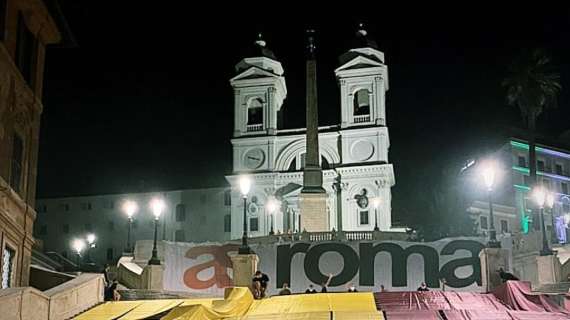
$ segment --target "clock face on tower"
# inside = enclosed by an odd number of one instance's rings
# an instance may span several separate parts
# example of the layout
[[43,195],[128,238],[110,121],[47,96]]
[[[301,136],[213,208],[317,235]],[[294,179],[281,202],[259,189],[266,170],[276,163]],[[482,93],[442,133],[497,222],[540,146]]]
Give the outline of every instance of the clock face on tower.
[[264,162],[265,158],[265,154],[264,154],[263,150],[256,148],[258,149],[252,149],[246,152],[245,155],[244,162],[245,166],[249,169],[256,169],[262,166]]

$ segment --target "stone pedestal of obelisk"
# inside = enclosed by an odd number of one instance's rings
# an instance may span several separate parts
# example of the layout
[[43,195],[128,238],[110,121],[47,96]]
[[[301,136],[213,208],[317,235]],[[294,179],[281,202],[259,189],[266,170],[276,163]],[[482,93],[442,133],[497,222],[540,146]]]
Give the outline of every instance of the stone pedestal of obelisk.
[[306,105],[306,154],[303,178],[303,187],[299,199],[301,229],[310,232],[329,231],[329,224],[327,210],[327,196],[326,192],[322,186],[323,178],[322,170],[320,166],[320,160],[318,136],[318,115],[316,65],[315,53],[314,30],[307,30],[308,40],[308,55],[306,63],[307,80]]

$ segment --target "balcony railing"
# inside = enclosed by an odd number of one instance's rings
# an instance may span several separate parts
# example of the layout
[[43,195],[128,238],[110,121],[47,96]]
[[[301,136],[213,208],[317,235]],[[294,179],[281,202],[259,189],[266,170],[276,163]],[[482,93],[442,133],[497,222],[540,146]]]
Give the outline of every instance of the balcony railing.
[[263,131],[263,124],[250,124],[252,125],[247,125],[247,132],[254,132]]
[[250,243],[261,243],[290,242],[294,242],[299,241],[304,242],[337,241],[362,241],[385,240],[394,240],[405,241],[410,237],[404,232],[394,232],[390,231],[386,232],[382,231],[345,231],[343,232],[332,231],[328,232],[305,232],[289,234],[277,234],[250,238]]
[[355,115],[354,118],[354,123],[363,123],[370,122],[370,115]]
[[346,239],[350,241],[372,240],[373,240],[374,236],[373,237],[373,232],[367,231],[346,231],[345,234]]

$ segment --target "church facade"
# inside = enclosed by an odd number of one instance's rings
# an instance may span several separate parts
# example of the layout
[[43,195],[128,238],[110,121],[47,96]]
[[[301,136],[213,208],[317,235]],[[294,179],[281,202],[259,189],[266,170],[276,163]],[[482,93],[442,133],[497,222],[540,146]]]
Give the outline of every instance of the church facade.
[[[365,30],[358,30],[359,44],[340,57],[340,65],[334,70],[340,89],[340,124],[332,126],[319,127],[319,150],[323,175],[323,186],[327,194],[327,214],[324,231],[338,230],[353,231],[391,230],[391,188],[395,183],[393,168],[388,159],[389,137],[386,116],[385,94],[388,89],[388,69],[384,59],[384,55],[372,41],[368,40]],[[250,237],[268,235],[272,230],[276,233],[297,232],[304,230],[299,205],[299,195],[302,189],[306,149],[306,128],[284,129],[278,127],[279,113],[288,112],[282,107],[288,93],[282,65],[268,48],[263,40],[257,40],[257,55],[242,59],[236,66],[237,73],[230,81],[234,91],[234,128],[232,141],[233,153],[233,174],[226,177],[231,186],[232,194],[231,221],[231,239],[242,237],[244,204],[239,188],[239,178],[243,175],[249,176],[253,182],[245,206]],[[270,199],[278,200],[279,206],[274,213],[265,208]]]

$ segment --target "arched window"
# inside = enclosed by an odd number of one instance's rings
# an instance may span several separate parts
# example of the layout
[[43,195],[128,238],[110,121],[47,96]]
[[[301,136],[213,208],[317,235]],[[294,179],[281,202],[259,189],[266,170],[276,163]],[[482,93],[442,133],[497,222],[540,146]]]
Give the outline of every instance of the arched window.
[[247,124],[249,125],[262,124],[263,122],[263,103],[261,99],[257,98],[251,100],[248,107]]
[[370,113],[370,100],[369,93],[367,89],[362,89],[357,91],[354,95],[354,111],[353,115],[357,116],[364,115],[369,115]]

